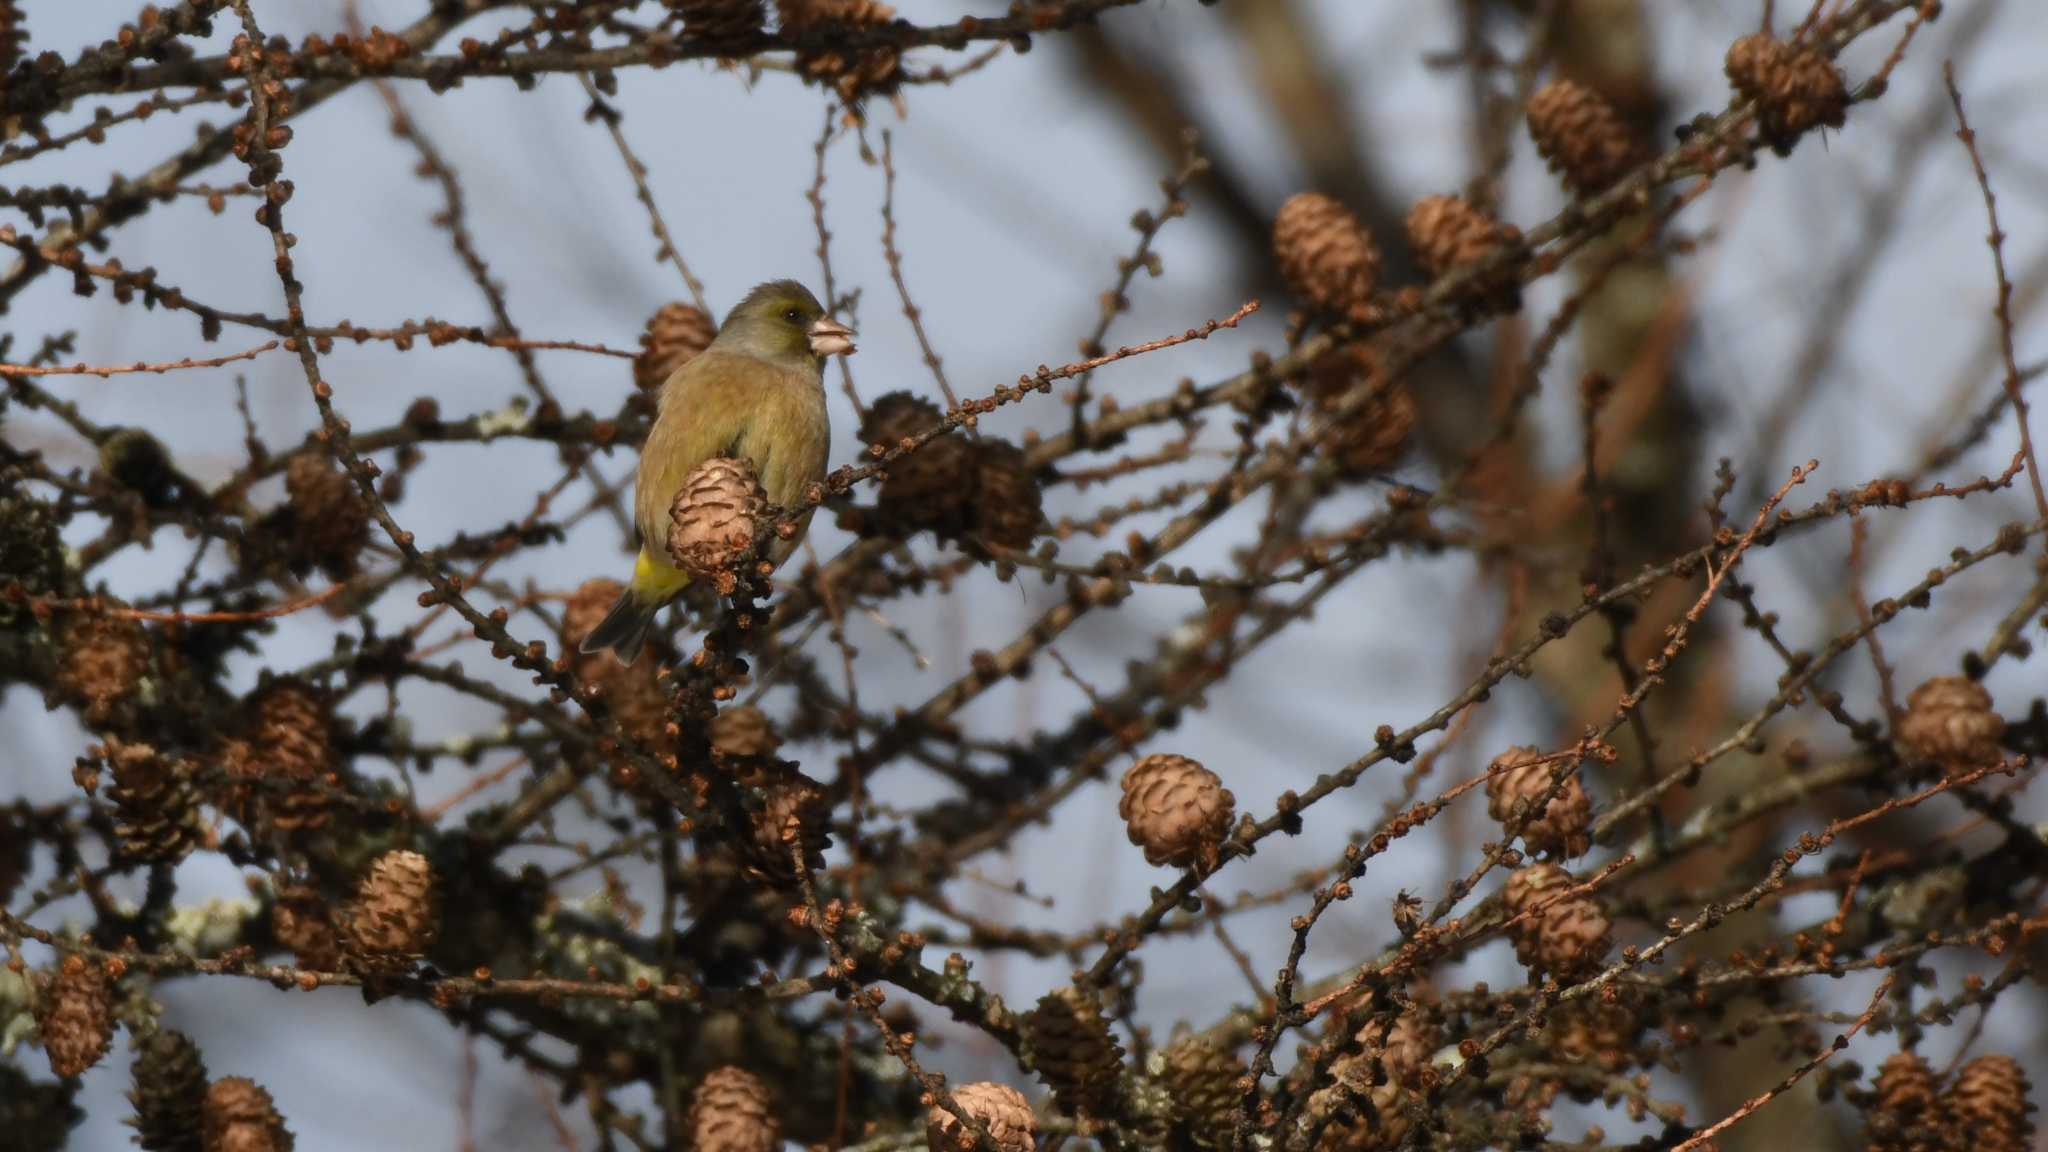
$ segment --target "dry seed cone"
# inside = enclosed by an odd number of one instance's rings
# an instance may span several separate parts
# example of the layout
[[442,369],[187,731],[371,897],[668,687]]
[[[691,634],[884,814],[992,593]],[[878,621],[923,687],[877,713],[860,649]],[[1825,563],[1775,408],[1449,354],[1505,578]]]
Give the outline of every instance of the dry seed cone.
[[1177,1040],[1165,1050],[1163,1078],[1173,1102],[1176,1122],[1190,1141],[1200,1149],[1221,1149],[1229,1147],[1234,1129],[1234,1117],[1244,1095],[1240,1080],[1248,1072],[1241,1060],[1210,1040],[1195,1034]]
[[[1486,786],[1489,814],[1505,828],[1524,805],[1534,814],[1521,825],[1520,834],[1530,851],[1568,858],[1582,855],[1590,849],[1591,805],[1576,771],[1564,777],[1552,796],[1554,764],[1547,762],[1541,749],[1516,746],[1496,757],[1490,767]],[[1533,810],[1548,797],[1539,812]]]
[[1508,914],[1521,917],[1509,929],[1518,959],[1535,975],[1546,973],[1567,984],[1599,971],[1611,946],[1610,925],[1598,905],[1589,895],[1568,892],[1574,882],[1569,874],[1554,864],[1543,863],[1525,867],[1512,874],[1503,894]]
[[1939,1106],[1945,1118],[1942,1130],[1964,1139],[1962,1144],[1974,1152],[2032,1152],[2034,1128],[2028,1078],[2018,1062],[2005,1055],[1986,1055],[1975,1058],[1963,1066]]
[[268,1092],[251,1080],[243,1077],[223,1077],[209,1085],[204,1106],[204,1152],[292,1152],[295,1142]]
[[293,551],[337,579],[353,574],[359,553],[369,539],[369,510],[354,484],[324,452],[298,452],[287,463],[285,481],[293,515]]
[[344,944],[350,956],[369,967],[403,967],[424,953],[434,938],[438,917],[436,885],[430,864],[422,854],[407,850],[392,850],[379,857],[362,883],[345,919]]
[[[1036,1122],[1029,1101],[1014,1088],[995,1082],[975,1082],[952,1088],[951,1095],[959,1108],[988,1128],[996,1152],[1031,1152],[1035,1146]],[[936,1103],[927,1114],[927,1152],[972,1152],[976,1145],[975,1133],[957,1117]]]
[[1234,815],[1234,797],[1215,774],[1187,757],[1157,753],[1140,759],[1123,775],[1119,814],[1126,822],[1129,842],[1143,847],[1148,863],[1184,868],[1199,863],[1213,868]]
[[36,1001],[36,1018],[41,1041],[53,1073],[60,1077],[78,1076],[92,1067],[106,1054],[113,1032],[112,986],[103,967],[76,954],[64,956],[55,973],[44,982]]
[[1917,686],[1908,696],[1904,713],[1898,721],[1896,737],[1910,755],[1921,760],[1960,764],[1983,764],[1996,760],[2004,753],[2000,743],[2006,725],[1994,708],[1991,695],[1980,683],[1963,677],[1935,677]]
[[114,780],[108,794],[116,810],[116,831],[122,853],[130,859],[160,863],[175,863],[191,851],[203,835],[189,763],[164,757],[148,744],[126,742],[110,736],[94,753],[105,759]]
[[779,1128],[765,1085],[751,1073],[735,1066],[723,1066],[710,1071],[695,1089],[688,1113],[689,1147],[695,1152],[775,1152],[780,1146]]
[[[688,303],[673,302],[660,307],[649,320],[640,340],[640,351],[634,361],[634,381],[643,391],[659,388],[673,372],[708,347],[716,333],[717,325],[708,314]],[[684,16],[686,33],[711,38],[724,38],[760,30],[762,14],[760,0],[670,0]],[[745,23],[751,7],[752,26],[742,27]]]
[[182,1033],[169,1029],[160,1029],[141,1042],[132,1070],[133,1085],[127,1094],[134,1112],[127,1122],[134,1128],[134,1142],[147,1152],[203,1152],[205,1103],[208,1087],[206,1066],[196,1046]]
[[707,460],[688,475],[671,503],[667,550],[671,561],[695,577],[716,582],[753,556],[755,523],[766,512],[767,500],[752,467],[746,461],[720,457]]
[[1060,988],[1043,996],[1025,1021],[1025,1034],[1031,1057],[1041,1080],[1049,1086],[1063,1111],[1103,1117],[1114,1115],[1119,1093],[1123,1051],[1094,1000],[1072,988]]
[[973,444],[976,460],[973,521],[976,535],[986,543],[1018,551],[1027,549],[1037,534],[1042,514],[1042,491],[1020,447],[997,439],[983,439]]
[[82,709],[87,725],[103,726],[117,716],[136,695],[149,668],[149,647],[147,634],[139,622],[125,617],[92,611],[78,611],[64,614],[57,629],[58,666],[54,683],[60,698]]
[[1323,194],[1304,192],[1289,198],[1277,213],[1273,227],[1272,242],[1276,264],[1293,293],[1310,311],[1338,318],[1369,319],[1380,259],[1370,233],[1341,202]]
[[1600,192],[1617,181],[1633,167],[1639,154],[1627,125],[1611,105],[1596,92],[1576,82],[1560,79],[1545,85],[1531,97],[1526,110],[1527,124],[1541,156],[1577,191],[1588,194]]

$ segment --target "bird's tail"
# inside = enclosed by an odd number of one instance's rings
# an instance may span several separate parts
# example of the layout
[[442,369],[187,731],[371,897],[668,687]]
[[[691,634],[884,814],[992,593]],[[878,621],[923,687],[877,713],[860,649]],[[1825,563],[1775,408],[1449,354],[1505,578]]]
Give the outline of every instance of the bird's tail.
[[623,664],[632,665],[642,650],[658,613],[688,582],[688,576],[677,569],[657,562],[643,549],[639,556],[632,581],[604,618],[581,642],[579,650],[587,654],[611,650]]

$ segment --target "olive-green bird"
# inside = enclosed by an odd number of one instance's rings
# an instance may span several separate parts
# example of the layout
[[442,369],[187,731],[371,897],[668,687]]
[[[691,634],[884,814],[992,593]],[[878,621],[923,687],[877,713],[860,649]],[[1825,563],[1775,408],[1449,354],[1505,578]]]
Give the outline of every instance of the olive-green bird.
[[[691,471],[715,456],[748,460],[772,503],[788,507],[800,501],[808,485],[825,477],[830,435],[822,367],[827,356],[853,353],[853,330],[829,318],[812,293],[794,280],[776,280],[757,286],[730,312],[707,348],[677,369],[662,386],[655,421],[642,449],[636,478],[635,519],[641,545],[631,583],[607,615],[580,645],[585,654],[610,649],[627,665],[636,659],[658,612],[684,590],[691,578],[669,560],[665,547],[671,501]],[[810,519],[807,510],[792,539],[777,542],[772,558],[778,564],[794,549]]]

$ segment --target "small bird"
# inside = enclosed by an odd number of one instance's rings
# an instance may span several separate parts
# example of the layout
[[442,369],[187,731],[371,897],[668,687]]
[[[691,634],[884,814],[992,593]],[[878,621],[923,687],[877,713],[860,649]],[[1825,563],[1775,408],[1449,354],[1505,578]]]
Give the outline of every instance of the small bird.
[[[579,645],[584,654],[610,649],[625,665],[635,662],[657,613],[684,590],[691,577],[670,561],[665,546],[671,501],[690,472],[715,456],[743,459],[752,465],[769,501],[786,507],[800,501],[808,485],[826,476],[830,436],[822,367],[827,356],[854,353],[854,331],[830,318],[811,292],[794,280],[775,280],[756,286],[728,315],[705,350],[682,365],[662,384],[655,421],[640,452],[634,514],[640,547],[631,582],[604,619]],[[789,540],[778,540],[771,558],[778,565],[792,551],[810,522],[808,509]]]

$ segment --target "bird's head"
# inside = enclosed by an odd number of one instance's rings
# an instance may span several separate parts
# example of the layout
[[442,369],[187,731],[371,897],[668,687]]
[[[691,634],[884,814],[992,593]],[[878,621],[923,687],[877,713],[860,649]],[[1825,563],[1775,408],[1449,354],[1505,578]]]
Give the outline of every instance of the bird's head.
[[758,285],[729,313],[719,331],[718,343],[741,353],[787,363],[808,360],[816,363],[833,354],[852,354],[854,331],[830,318],[811,292],[795,280],[777,280]]

